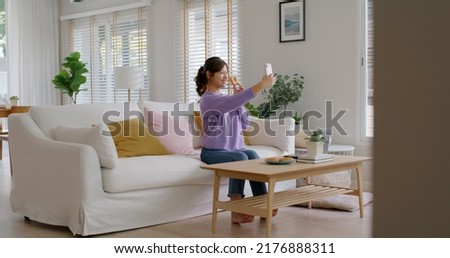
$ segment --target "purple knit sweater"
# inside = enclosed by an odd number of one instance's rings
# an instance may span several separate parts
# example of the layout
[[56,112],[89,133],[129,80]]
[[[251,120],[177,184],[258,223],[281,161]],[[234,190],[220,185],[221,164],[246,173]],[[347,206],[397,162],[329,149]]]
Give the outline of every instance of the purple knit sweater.
[[243,105],[250,100],[255,97],[250,87],[242,92],[234,95],[228,95],[216,94],[206,91],[200,101],[200,107],[203,124],[203,134],[201,140],[201,146],[208,149],[218,149],[231,151],[243,149],[245,145],[242,135],[242,130],[247,128],[248,124],[248,115]]

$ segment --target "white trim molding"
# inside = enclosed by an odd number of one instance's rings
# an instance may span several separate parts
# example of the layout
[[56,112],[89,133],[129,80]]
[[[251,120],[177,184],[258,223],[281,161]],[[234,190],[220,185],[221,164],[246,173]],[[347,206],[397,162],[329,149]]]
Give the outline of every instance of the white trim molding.
[[136,8],[148,6],[151,6],[151,0],[141,0],[141,2],[132,3],[128,4],[111,7],[95,10],[84,12],[68,15],[62,16],[60,17],[60,21],[72,20],[73,19],[88,17],[98,15],[120,11]]

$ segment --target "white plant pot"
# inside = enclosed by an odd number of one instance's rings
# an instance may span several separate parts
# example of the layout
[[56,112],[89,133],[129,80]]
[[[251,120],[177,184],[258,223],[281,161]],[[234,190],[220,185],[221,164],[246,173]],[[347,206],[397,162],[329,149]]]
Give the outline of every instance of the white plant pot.
[[312,156],[316,156],[321,155],[323,154],[324,144],[323,142],[316,142],[306,141],[307,153],[307,155]]
[[18,100],[10,100],[11,104],[11,106],[18,106]]

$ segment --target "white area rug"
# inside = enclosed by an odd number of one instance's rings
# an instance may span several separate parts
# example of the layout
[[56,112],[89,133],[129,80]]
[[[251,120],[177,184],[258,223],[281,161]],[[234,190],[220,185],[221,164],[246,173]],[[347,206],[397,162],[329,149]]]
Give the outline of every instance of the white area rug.
[[[352,212],[359,210],[359,202],[357,196],[349,195],[337,195],[337,196],[320,199],[312,201],[312,208],[320,208],[335,209],[347,211]],[[373,193],[367,192],[363,192],[363,204],[364,206],[373,201]],[[299,206],[308,206],[308,202],[296,205]]]

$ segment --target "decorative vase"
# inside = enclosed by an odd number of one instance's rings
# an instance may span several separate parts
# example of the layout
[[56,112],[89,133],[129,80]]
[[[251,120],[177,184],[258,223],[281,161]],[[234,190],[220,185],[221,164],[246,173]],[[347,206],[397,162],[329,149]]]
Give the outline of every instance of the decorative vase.
[[11,106],[18,106],[18,100],[10,100],[11,102]]
[[303,125],[301,124],[296,124],[294,134],[295,132],[295,147],[298,148],[306,148],[306,141],[308,140],[304,139],[308,137],[307,133],[302,129]]
[[307,155],[311,156],[315,156],[322,155],[323,153],[324,146],[324,142],[316,142],[306,141]]

